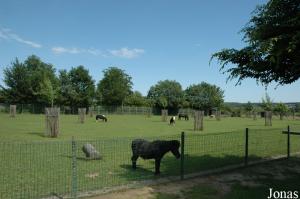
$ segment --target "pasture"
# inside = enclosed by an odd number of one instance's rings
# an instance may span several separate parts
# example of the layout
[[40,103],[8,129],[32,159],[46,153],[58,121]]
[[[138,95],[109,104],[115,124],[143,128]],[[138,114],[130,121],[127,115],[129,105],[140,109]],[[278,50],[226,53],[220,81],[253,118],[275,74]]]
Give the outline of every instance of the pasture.
[[204,131],[195,132],[193,129],[193,117],[188,121],[180,120],[176,119],[176,125],[172,126],[168,125],[168,122],[161,122],[161,117],[157,116],[147,117],[143,115],[108,115],[108,123],[102,122],[96,122],[94,117],[87,116],[84,124],[78,123],[78,115],[60,115],[60,133],[57,139],[49,138],[44,137],[45,127],[45,116],[41,114],[18,114],[16,118],[10,118],[8,114],[0,113],[0,138],[3,142],[4,140],[33,141],[45,141],[70,140],[74,136],[76,140],[96,139],[105,138],[136,137],[145,137],[178,135],[183,131],[189,134],[206,134],[227,132],[240,131],[244,131],[247,127],[251,129],[263,129],[280,128],[285,129],[289,125],[300,125],[300,120],[293,120],[289,119],[279,120],[279,118],[274,117],[272,127],[264,127],[264,119],[259,118],[255,121],[250,118],[228,117],[224,118],[220,121],[218,121],[214,118],[205,117],[204,122]]
[[[154,161],[144,160],[139,159],[137,163],[138,168],[135,172],[131,168],[131,141],[136,138],[157,139],[175,139],[180,140],[180,132],[186,132],[185,151],[185,173],[193,173],[235,164],[241,164],[244,160],[244,136],[245,128],[249,127],[249,153],[250,161],[268,157],[286,154],[286,136],[280,133],[290,124],[293,130],[300,130],[300,120],[285,120],[273,119],[273,127],[265,127],[263,119],[254,120],[250,118],[222,118],[221,122],[213,118],[204,118],[204,132],[193,132],[193,119],[186,121],[176,121],[175,127],[161,121],[161,116],[147,117],[143,115],[108,115],[108,122],[96,122],[94,118],[87,117],[84,124],[79,123],[77,115],[60,115],[60,133],[58,138],[44,138],[45,122],[45,115],[20,114],[15,118],[10,118],[7,114],[1,113],[0,136],[1,141],[0,150],[0,176],[4,176],[0,180],[0,198],[34,198],[47,197],[53,195],[63,196],[68,195],[76,190],[80,193],[123,185],[134,184],[139,185],[139,180],[155,180],[162,177],[179,176],[180,172],[180,161],[169,154],[161,161],[161,176],[154,176]],[[86,160],[81,148],[87,142],[92,143],[102,156],[102,160]],[[292,138],[292,152],[300,152],[300,136]],[[75,142],[71,142],[71,137],[75,137]],[[76,160],[72,159],[75,152]]]

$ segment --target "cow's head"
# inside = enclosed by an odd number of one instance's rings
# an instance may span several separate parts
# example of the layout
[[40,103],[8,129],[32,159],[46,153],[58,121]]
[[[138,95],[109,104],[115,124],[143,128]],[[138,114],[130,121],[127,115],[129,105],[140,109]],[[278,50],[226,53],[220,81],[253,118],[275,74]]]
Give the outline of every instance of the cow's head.
[[180,142],[177,140],[172,140],[171,143],[171,151],[172,153],[177,159],[180,158],[180,151],[179,153]]

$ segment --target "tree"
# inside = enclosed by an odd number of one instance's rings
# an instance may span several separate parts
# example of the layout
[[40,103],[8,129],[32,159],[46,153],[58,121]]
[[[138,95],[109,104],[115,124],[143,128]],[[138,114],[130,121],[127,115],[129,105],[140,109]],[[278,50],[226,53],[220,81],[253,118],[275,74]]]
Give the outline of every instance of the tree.
[[209,84],[204,82],[202,82],[202,83],[194,85],[189,86],[185,91],[185,95],[186,99],[190,104],[193,108],[198,109],[209,111],[210,111],[214,108],[221,108],[222,105],[224,101],[223,99],[224,95],[224,91],[220,88],[214,85]]
[[[240,84],[243,79],[248,78],[254,78],[266,85],[273,81],[278,82],[280,85],[294,83],[300,76],[300,61],[299,57],[300,51],[300,0],[270,0],[267,4],[257,7],[250,21],[242,31],[244,34],[244,40],[249,45],[239,50],[233,49],[225,49],[212,55],[212,59],[217,58],[221,65],[220,70],[224,73],[229,73],[228,79],[238,78],[237,84]],[[227,69],[224,67],[229,63],[232,63],[238,66]]]
[[278,113],[279,113],[280,117],[280,120],[282,120],[284,115],[289,111],[289,110],[288,106],[283,103],[279,102],[281,103],[279,103],[274,107],[274,111]]
[[[52,87],[53,91],[57,89],[58,83],[57,79],[55,75],[55,71],[54,67],[50,64],[45,63],[36,56],[32,55],[27,58],[24,63],[20,62],[16,59],[11,66],[4,69],[4,79],[5,87],[2,87],[5,97],[9,103],[29,103],[46,105],[51,104],[51,100],[43,95],[48,91],[42,90]],[[47,84],[47,88],[45,87]]]
[[154,107],[155,105],[155,101],[153,99],[145,98],[145,105],[149,107]]
[[184,100],[181,101],[180,107],[183,108],[189,108],[190,106],[190,105],[189,101],[188,101],[184,99]]
[[249,100],[247,104],[245,104],[244,108],[248,116],[250,116],[250,112],[253,110],[253,106]]
[[70,93],[69,98],[73,107],[87,107],[91,105],[95,94],[95,88],[94,81],[90,75],[89,76],[89,71],[82,66],[80,64],[80,66],[73,68],[69,71],[68,75],[70,86]]
[[261,107],[262,107],[264,111],[272,111],[273,109],[273,103],[269,95],[268,96],[267,92],[265,98],[262,98],[262,102]]
[[103,70],[104,75],[103,79],[98,83],[97,90],[97,99],[99,104],[110,105],[121,105],[123,104],[126,97],[132,93],[132,86],[133,84],[131,80],[132,78],[122,70],[116,67],[108,67],[110,68]]
[[147,98],[151,99],[155,102],[155,106],[156,106],[160,108],[171,108],[176,109],[179,107],[183,97],[183,93],[181,85],[176,81],[165,80],[163,81],[159,81],[156,85],[152,86],[148,92]]
[[159,106],[163,108],[164,109],[166,109],[167,105],[168,107],[168,102],[166,98],[167,97],[162,96],[160,98],[159,96],[158,102],[157,102]]
[[0,103],[4,103],[5,101],[4,93],[2,88],[0,86]]
[[233,109],[230,105],[223,103],[220,109],[221,109],[222,112],[226,112],[224,113],[230,115],[233,111]]
[[134,92],[126,97],[125,98],[124,103],[125,105],[134,106],[145,106],[147,102],[146,103],[145,97],[143,97],[141,93],[137,91]]
[[70,106],[74,103],[72,103],[73,96],[75,96],[75,90],[72,85],[69,76],[68,72],[65,70],[60,70],[59,73],[59,78],[58,76],[59,82],[59,87],[57,99],[58,104],[69,106]]
[[47,104],[51,104],[51,106],[52,108],[54,104],[54,100],[56,97],[56,92],[53,87],[51,81],[50,82],[49,78],[45,77],[40,83],[40,88],[37,94],[39,96],[38,99],[42,102],[46,102]]
[[94,81],[90,75],[89,76],[89,71],[82,66],[77,66],[79,67],[72,68],[69,72],[65,70],[63,70],[59,71],[59,78],[58,76],[59,84],[59,90],[57,96],[57,102],[62,105],[62,104],[65,105],[70,106],[75,109],[77,107],[89,107],[93,102],[93,100],[95,96],[95,88]]

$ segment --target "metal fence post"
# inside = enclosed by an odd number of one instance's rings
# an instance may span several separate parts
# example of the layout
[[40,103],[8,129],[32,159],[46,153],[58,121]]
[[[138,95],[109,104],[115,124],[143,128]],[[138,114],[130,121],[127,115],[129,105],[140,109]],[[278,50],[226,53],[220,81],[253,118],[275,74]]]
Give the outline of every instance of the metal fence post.
[[290,127],[288,124],[287,137],[287,157],[289,160],[290,156]]
[[76,160],[77,162],[76,149],[77,149],[76,144],[74,137],[72,137],[72,174],[71,185],[72,183],[71,197],[76,199],[77,197],[77,164]]
[[182,181],[184,178],[184,150],[185,138],[185,134],[183,131],[181,134],[181,162],[180,173],[180,177]]
[[245,159],[244,162],[246,167],[248,164],[248,148],[249,134],[249,130],[250,129],[246,128],[245,135]]

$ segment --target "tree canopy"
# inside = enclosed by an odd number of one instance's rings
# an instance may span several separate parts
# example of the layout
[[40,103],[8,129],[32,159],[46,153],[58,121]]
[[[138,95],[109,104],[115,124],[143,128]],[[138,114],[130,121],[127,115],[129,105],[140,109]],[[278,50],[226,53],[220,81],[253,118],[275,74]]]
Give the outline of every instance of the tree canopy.
[[85,67],[81,65],[79,66],[71,69],[68,74],[70,83],[71,83],[71,87],[73,91],[71,96],[71,100],[74,106],[79,106],[86,107],[91,105],[94,97],[95,92],[95,88],[94,81],[90,75],[88,70],[84,68]]
[[247,104],[244,105],[244,107],[245,111],[250,112],[254,109],[254,108],[250,101],[248,101]]
[[262,102],[261,105],[262,109],[266,111],[272,111],[273,109],[273,101],[272,101],[270,96],[266,93],[266,94],[265,98],[262,98]]
[[134,92],[130,94],[131,95],[126,96],[124,101],[124,105],[135,106],[148,106],[148,104],[145,98],[146,97],[143,97],[141,93],[137,91]]
[[121,105],[123,104],[126,97],[132,93],[132,86],[133,84],[131,80],[132,78],[122,70],[116,67],[111,67],[103,71],[104,75],[103,79],[98,83],[97,90],[97,98],[100,103],[106,105]]
[[[300,0],[271,0],[266,4],[257,7],[250,21],[242,31],[244,34],[244,40],[247,44],[247,46],[239,50],[235,49],[225,49],[212,55],[212,59],[214,58],[218,59],[221,65],[220,70],[225,73],[229,73],[228,79],[238,78],[238,85],[244,78],[254,78],[262,83],[266,85],[273,81],[278,82],[280,85],[294,83],[300,76]],[[225,66],[230,63],[237,65],[228,69]]]
[[54,93],[58,85],[58,81],[56,76],[54,67],[50,64],[44,63],[37,57],[33,55],[27,58],[23,63],[18,61],[18,59],[15,60],[10,67],[6,67],[4,70],[4,82],[7,87],[2,87],[3,94],[8,102],[15,103],[15,102],[22,103],[49,104],[48,105],[52,103],[54,99]]
[[224,91],[220,88],[214,85],[209,84],[205,82],[202,82],[202,83],[194,85],[189,86],[185,91],[185,98],[193,108],[204,110],[211,110],[214,108],[220,108],[222,105],[224,101],[223,99],[224,95]]
[[277,106],[274,107],[274,111],[280,114],[284,114],[288,112],[289,110],[288,106],[285,104],[281,102],[275,105]]
[[183,93],[182,88],[179,82],[175,81],[167,80],[163,80],[165,81],[159,81],[156,85],[152,86],[148,92],[148,93],[147,97],[155,102],[155,106],[162,108],[168,108],[166,107],[173,108],[177,108],[179,107],[183,97]]

